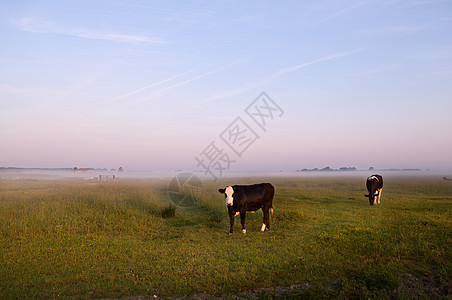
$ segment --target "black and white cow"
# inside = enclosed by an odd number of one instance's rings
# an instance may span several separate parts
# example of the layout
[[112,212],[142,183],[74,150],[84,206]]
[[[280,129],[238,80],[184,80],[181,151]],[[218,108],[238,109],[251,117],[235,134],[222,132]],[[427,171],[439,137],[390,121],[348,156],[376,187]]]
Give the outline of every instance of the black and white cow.
[[382,192],[383,184],[383,177],[380,175],[375,174],[375,175],[370,176],[367,178],[366,185],[369,194],[363,196],[370,198],[369,199],[369,201],[370,205],[379,204],[380,204],[381,192]]
[[228,186],[224,189],[219,189],[220,193],[225,194],[226,203],[230,219],[230,233],[233,233],[234,217],[240,214],[242,228],[242,232],[246,233],[245,225],[246,213],[249,212],[253,212],[262,209],[263,211],[263,224],[261,228],[261,231],[269,230],[270,226],[269,214],[273,214],[272,202],[274,195],[274,188],[272,184],[268,183],[260,183],[262,184],[246,185],[240,185]]

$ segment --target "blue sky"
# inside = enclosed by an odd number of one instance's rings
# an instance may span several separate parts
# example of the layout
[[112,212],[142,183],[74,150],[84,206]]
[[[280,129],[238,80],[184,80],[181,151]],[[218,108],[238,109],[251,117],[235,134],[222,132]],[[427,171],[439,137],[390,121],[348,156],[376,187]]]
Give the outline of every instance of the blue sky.
[[[294,170],[304,168],[354,166],[358,168],[426,168],[452,171],[452,1],[431,0],[405,1],[135,1],[11,1],[0,4],[0,32],[3,42],[0,50],[0,166],[33,167],[123,167],[127,170],[194,170],[198,168],[196,160],[211,142],[231,158],[230,170]],[[218,137],[239,116],[258,133],[259,138],[239,157]],[[283,115],[268,121],[268,131],[260,131],[243,110],[264,91],[284,111]]]

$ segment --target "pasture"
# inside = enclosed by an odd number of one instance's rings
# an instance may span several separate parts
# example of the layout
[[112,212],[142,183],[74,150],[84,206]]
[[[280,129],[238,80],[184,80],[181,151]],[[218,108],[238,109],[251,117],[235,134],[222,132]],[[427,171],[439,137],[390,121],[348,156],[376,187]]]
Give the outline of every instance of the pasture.
[[[386,177],[380,205],[370,206],[365,194],[365,177],[241,178],[202,183],[203,191],[196,205],[183,208],[171,206],[168,201],[168,182],[144,179],[126,180],[96,184],[82,182],[78,179],[58,180],[0,180],[0,299],[69,298],[82,299],[142,296],[163,298],[185,296],[192,298],[216,296],[270,299],[303,297],[307,298],[438,299],[451,297],[452,239],[452,183],[437,177],[392,177]],[[250,184],[269,181],[275,186],[274,215],[270,231],[261,233],[262,211],[247,215],[247,235],[240,233],[240,223],[237,217],[234,235],[228,235],[229,223],[223,195],[218,194],[218,189],[232,183]]]

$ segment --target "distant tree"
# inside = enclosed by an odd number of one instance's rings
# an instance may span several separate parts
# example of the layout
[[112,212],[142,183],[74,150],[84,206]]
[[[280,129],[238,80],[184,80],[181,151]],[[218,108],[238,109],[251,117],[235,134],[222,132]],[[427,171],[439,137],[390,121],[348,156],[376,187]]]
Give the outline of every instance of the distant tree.
[[77,172],[78,170],[77,166],[76,168],[75,166],[73,169],[74,172]]
[[118,170],[118,172],[123,172],[123,167],[121,166]]
[[338,170],[343,171],[355,171],[357,170],[356,167],[342,167]]
[[374,169],[374,167],[369,167],[369,171],[373,171]]

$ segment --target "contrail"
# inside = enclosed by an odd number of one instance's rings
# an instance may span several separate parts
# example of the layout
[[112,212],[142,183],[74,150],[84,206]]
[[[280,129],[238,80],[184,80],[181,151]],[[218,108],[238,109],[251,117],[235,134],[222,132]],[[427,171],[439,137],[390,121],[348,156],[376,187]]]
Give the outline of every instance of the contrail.
[[312,65],[325,61],[332,60],[338,58],[347,56],[355,54],[365,50],[365,48],[361,48],[346,52],[342,52],[322,57],[311,61],[294,66],[282,69],[267,77],[267,79],[274,79],[283,75],[306,67]]
[[152,84],[141,88],[130,92],[126,94],[121,95],[108,100],[103,101],[102,103],[109,103],[120,99],[129,97],[136,94],[151,88],[153,88],[160,85],[170,81],[188,74],[193,72],[196,70],[192,70],[178,74],[175,75],[160,81],[156,82]]
[[333,19],[346,13],[349,11],[364,5],[370,2],[374,2],[371,0],[364,0],[366,1],[361,1],[355,4],[345,8],[337,12],[318,20],[315,22],[311,24],[311,26],[316,25],[323,22]]
[[242,94],[252,89],[260,87],[276,79],[281,76],[318,63],[343,57],[355,54],[365,50],[365,48],[359,48],[354,50],[346,52],[341,52],[325,56],[308,62],[296,65],[291,67],[287,67],[277,71],[267,76],[256,80],[252,83],[233,90],[221,92],[220,94],[215,95],[205,101],[208,102],[218,99],[235,96]]
[[[134,100],[129,101],[123,104],[134,104],[143,102],[153,97],[158,96],[163,93],[167,91],[183,85],[185,85],[191,82],[211,75],[222,71],[229,68],[234,65],[238,63],[239,62],[235,62],[230,64],[212,71],[207,72],[193,77],[186,80],[182,81],[161,89],[153,92],[153,95]],[[193,72],[191,71],[184,73],[174,77],[170,79],[170,78],[167,79],[160,82],[159,83],[167,82],[168,81],[175,78],[175,77],[179,77],[188,73]],[[154,86],[149,86],[146,88],[150,88],[157,85],[157,84],[152,85]],[[144,89],[139,89],[142,90]]]

